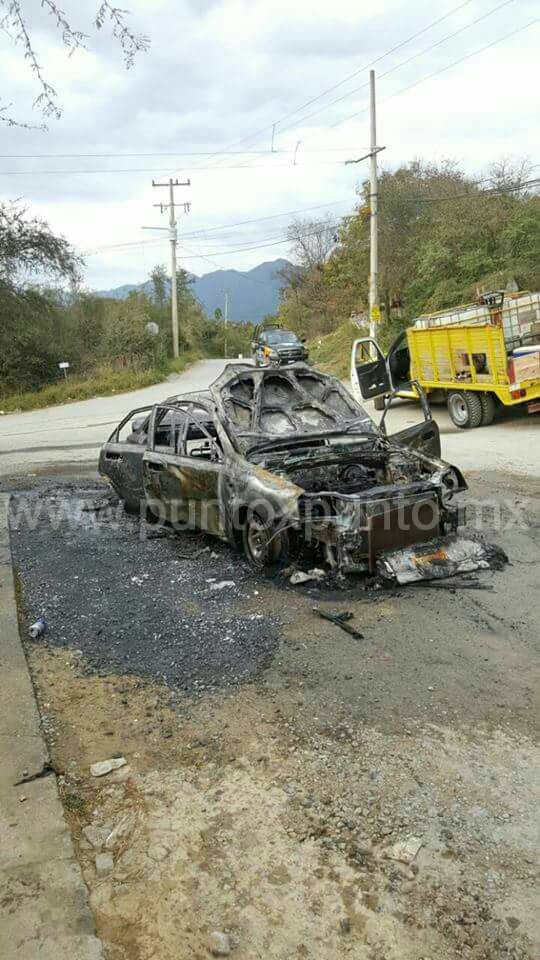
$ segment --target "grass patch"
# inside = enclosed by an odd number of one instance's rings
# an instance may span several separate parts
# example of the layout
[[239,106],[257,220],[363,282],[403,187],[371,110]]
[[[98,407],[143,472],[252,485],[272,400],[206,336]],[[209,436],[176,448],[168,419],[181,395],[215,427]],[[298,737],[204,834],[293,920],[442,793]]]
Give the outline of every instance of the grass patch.
[[350,374],[350,359],[353,342],[365,335],[357,326],[349,321],[346,321],[329,334],[325,336],[315,338],[308,343],[308,347],[311,361],[324,372],[335,375],[340,379],[348,381]]
[[198,357],[190,353],[176,359],[169,360],[163,367],[144,370],[127,369],[117,370],[111,367],[102,367],[96,370],[93,375],[86,378],[71,378],[48,385],[38,390],[11,394],[0,399],[0,410],[5,413],[33,410],[61,404],[136,390],[165,380],[169,373],[180,373]]

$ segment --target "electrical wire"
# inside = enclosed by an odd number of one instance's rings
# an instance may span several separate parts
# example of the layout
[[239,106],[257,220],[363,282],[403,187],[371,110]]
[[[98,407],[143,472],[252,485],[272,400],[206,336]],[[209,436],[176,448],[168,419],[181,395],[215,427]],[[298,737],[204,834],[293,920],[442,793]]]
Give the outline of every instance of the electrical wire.
[[254,139],[265,133],[270,132],[285,120],[309,106],[366,70],[374,66],[379,62],[436,26],[473,1],[465,0],[446,14],[429,23],[428,25],[391,48],[373,60],[365,64],[354,72],[323,91],[315,97],[308,100],[271,123],[252,133],[232,142],[222,151],[216,151],[214,156],[219,157],[228,150]]
[[[424,55],[428,53],[484,20],[516,0],[503,0],[503,2],[497,5],[471,22],[466,24],[435,42],[379,75],[376,79],[379,81]],[[369,86],[369,81],[331,101],[327,104],[304,116],[290,126],[294,127],[300,124],[321,112],[341,102],[354,94],[358,93]],[[285,127],[279,132],[283,133],[292,127]]]
[[[461,57],[456,60],[408,85],[382,99],[379,103],[384,103],[451,69],[460,64],[529,28],[540,22],[540,18],[536,18],[506,34],[497,38],[485,45],[472,52]],[[330,129],[337,127],[367,112],[367,106],[361,110],[354,113],[330,125]]]
[[[71,169],[63,170],[42,170],[38,169],[26,170],[0,170],[0,176],[39,175],[60,175],[64,176],[74,174],[78,175],[91,174],[120,174],[143,173],[165,173],[170,172],[170,167],[165,168],[112,168],[76,170]],[[197,172],[220,172],[228,170],[285,169],[304,169],[308,167],[343,166],[343,161],[319,161],[299,164],[258,164],[250,167],[246,164],[230,165],[219,167],[196,167]],[[192,167],[177,168],[177,173],[184,172],[191,172]]]
[[[120,153],[65,153],[25,154],[0,154],[0,159],[72,159],[140,158],[185,156],[206,157],[215,157],[215,151],[176,151],[174,152],[135,153],[124,152]],[[260,149],[262,150],[228,151],[226,155],[235,156],[255,155],[260,156],[266,156],[274,154],[294,154],[294,149]],[[311,151],[305,151],[314,153],[339,152],[350,152],[358,150],[358,144],[353,147],[331,147],[315,148]]]

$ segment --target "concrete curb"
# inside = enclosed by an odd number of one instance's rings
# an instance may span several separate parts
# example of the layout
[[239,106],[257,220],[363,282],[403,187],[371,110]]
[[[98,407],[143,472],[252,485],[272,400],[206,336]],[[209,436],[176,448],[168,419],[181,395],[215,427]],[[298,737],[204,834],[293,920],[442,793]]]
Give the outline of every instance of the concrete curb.
[[70,833],[64,818],[55,775],[50,775],[16,787],[24,769],[31,775],[40,771],[48,760],[48,752],[41,733],[39,716],[26,660],[19,635],[8,525],[9,495],[0,495],[0,868],[0,957],[7,960],[103,960],[102,942],[97,938],[88,900],[88,892],[75,856]]

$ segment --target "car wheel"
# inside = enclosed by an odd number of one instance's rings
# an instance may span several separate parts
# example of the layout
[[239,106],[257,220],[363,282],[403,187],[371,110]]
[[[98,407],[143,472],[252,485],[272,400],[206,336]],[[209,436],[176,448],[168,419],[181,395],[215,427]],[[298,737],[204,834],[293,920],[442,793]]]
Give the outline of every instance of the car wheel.
[[480,393],[480,400],[482,408],[482,426],[488,426],[493,422],[496,411],[496,402],[493,394],[486,392]]
[[252,566],[266,575],[271,575],[279,571],[286,564],[289,553],[289,538],[288,531],[266,522],[257,513],[247,518],[244,525],[242,535],[242,542],[245,555]]
[[479,427],[482,423],[482,404],[479,395],[475,393],[467,391],[456,391],[449,394],[447,402],[448,411],[453,422],[456,426],[462,429],[469,429]]

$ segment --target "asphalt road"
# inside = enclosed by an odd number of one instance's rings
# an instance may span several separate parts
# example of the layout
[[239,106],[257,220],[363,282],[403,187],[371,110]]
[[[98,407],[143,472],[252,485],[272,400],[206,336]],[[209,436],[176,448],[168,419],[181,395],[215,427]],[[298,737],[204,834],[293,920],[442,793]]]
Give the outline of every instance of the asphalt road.
[[[0,478],[32,472],[46,472],[64,463],[95,464],[100,445],[107,439],[116,423],[131,409],[162,400],[176,393],[205,388],[219,375],[224,365],[224,360],[205,360],[195,364],[182,374],[162,383],[130,393],[98,398],[0,418]],[[451,422],[444,406],[433,407],[433,414],[441,429],[443,456],[466,471],[478,472],[495,470],[527,476],[540,476],[540,452],[538,444],[539,417],[516,411],[498,420],[490,427],[467,431],[458,430]],[[388,418],[389,433],[417,422],[422,414],[416,403],[401,402]],[[380,416],[368,405],[371,414],[378,423]]]

